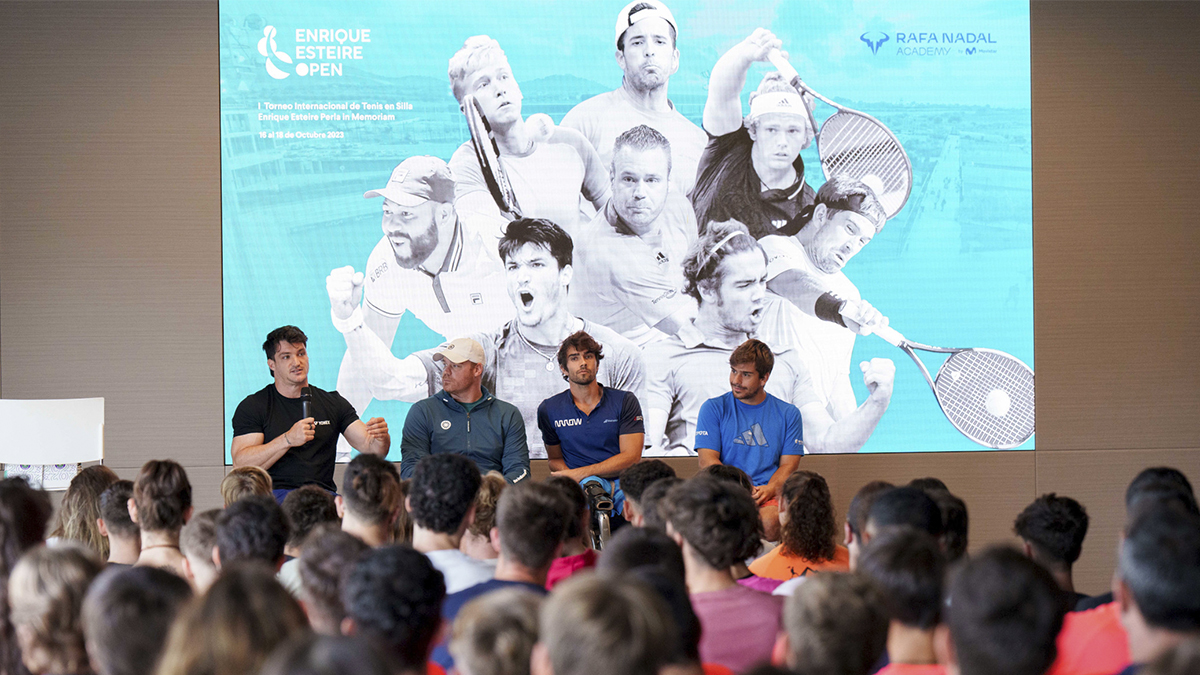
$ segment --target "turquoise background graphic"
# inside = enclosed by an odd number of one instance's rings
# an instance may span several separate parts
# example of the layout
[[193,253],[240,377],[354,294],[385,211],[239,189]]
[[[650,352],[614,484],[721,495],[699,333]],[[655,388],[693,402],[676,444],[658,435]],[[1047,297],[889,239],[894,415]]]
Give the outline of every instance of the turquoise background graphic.
[[[331,324],[324,278],[335,267],[350,265],[361,271],[380,236],[380,200],[363,199],[363,191],[383,186],[396,163],[417,154],[446,158],[470,136],[446,78],[448,60],[470,35],[487,34],[501,42],[524,96],[523,114],[548,113],[556,122],[579,101],[620,86],[621,72],[615,60],[614,24],[624,2],[450,1],[439,3],[221,0],[219,9],[226,462],[234,408],[243,398],[270,382],[260,343],[272,328],[295,323],[308,333],[312,384],[333,390],[346,342]],[[669,82],[670,99],[685,116],[700,125],[710,69],[720,55],[760,26],[777,33],[805,81],[824,95],[879,118],[897,135],[914,163],[914,187],[907,205],[844,270],[868,300],[890,317],[893,326],[914,340],[936,345],[987,347],[1010,352],[1034,368],[1029,2],[1013,0],[930,2],[924,0],[743,2],[670,1],[679,28],[680,68]],[[952,451],[983,450],[948,424],[918,370],[903,353],[875,337],[857,339],[854,361],[887,356],[897,363],[894,399],[863,452]],[[394,121],[259,120],[266,103],[403,103],[393,110],[323,111],[395,115]],[[362,59],[296,59],[296,29],[369,31],[369,42],[323,40],[319,45],[360,46]],[[406,314],[392,348],[397,356],[438,345],[440,337]],[[374,400],[362,417],[385,416],[393,432],[392,460],[399,460],[399,434],[409,403]],[[267,26],[275,26],[276,49],[293,59],[290,64],[266,49],[285,78],[272,78],[258,46]],[[299,76],[296,65],[339,64],[341,76]],[[823,182],[814,146],[804,151],[810,186]],[[750,91],[770,66],[756,63],[743,93],[743,111]],[[859,402],[867,396],[855,364],[851,370]],[[876,40],[887,35],[875,54],[861,35]],[[342,132],[343,138],[304,138],[322,132]],[[820,104],[818,122],[833,112]],[[931,372],[942,358],[928,354]]]

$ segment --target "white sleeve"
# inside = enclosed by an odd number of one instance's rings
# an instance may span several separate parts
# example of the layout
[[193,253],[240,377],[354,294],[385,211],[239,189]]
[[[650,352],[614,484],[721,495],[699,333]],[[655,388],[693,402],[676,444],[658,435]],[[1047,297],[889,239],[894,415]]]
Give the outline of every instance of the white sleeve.
[[789,270],[807,271],[808,267],[802,259],[805,254],[802,248],[791,237],[780,235],[772,235],[760,239],[759,243],[767,256],[767,278],[770,280]]

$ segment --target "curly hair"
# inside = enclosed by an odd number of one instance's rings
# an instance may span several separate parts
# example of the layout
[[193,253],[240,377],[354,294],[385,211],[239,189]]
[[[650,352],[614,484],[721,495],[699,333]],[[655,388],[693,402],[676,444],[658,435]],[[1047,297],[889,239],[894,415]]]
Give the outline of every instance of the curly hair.
[[501,473],[493,470],[482,476],[480,487],[475,499],[475,518],[467,529],[473,534],[484,537],[488,537],[496,522],[496,508],[501,494],[508,484]]
[[709,566],[715,569],[727,569],[737,562],[750,557],[759,549],[763,531],[756,504],[746,491],[728,482],[701,475],[673,487],[667,498],[670,504],[668,518],[671,525]]
[[787,523],[782,529],[782,544],[788,553],[816,562],[832,560],[837,552],[834,538],[837,533],[836,520],[829,487],[825,479],[815,472],[800,470],[792,473],[781,488],[780,501],[786,505]]
[[238,500],[222,511],[217,520],[216,533],[216,543],[222,567],[236,561],[257,561],[274,565],[283,559],[285,546],[291,531],[283,510],[271,496],[251,495]]
[[722,263],[726,257],[739,253],[758,250],[766,263],[766,254],[756,240],[750,236],[744,224],[735,220],[729,220],[721,223],[710,223],[707,229],[690,248],[682,264],[682,273],[684,277],[683,291],[698,301],[701,301],[701,288],[710,289],[720,285],[723,273]]
[[567,369],[568,350],[573,349],[583,354],[591,353],[595,357],[597,364],[604,358],[602,346],[589,334],[583,330],[579,330],[565,338],[561,344],[556,356],[558,364],[563,370]]
[[96,465],[82,469],[71,481],[63,499],[52,536],[81,542],[97,553],[103,561],[108,558],[109,552],[109,542],[99,531],[97,520],[102,517],[100,497],[105,490],[120,479],[108,466]]
[[473,461],[456,453],[439,453],[422,458],[413,471],[408,498],[412,518],[415,524],[425,529],[441,533],[456,533],[473,504],[481,483],[479,470]]

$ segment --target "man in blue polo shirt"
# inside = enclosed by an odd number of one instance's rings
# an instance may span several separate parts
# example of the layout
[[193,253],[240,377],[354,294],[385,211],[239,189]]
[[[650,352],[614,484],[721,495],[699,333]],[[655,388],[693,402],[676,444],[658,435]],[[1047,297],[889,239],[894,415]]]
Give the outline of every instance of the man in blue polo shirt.
[[644,436],[643,416],[636,396],[630,392],[603,386],[595,379],[599,363],[603,356],[601,347],[587,332],[579,331],[565,338],[559,349],[557,356],[561,372],[570,385],[568,390],[544,400],[539,406],[537,416],[552,474],[566,476],[582,484],[596,478],[606,479],[600,483],[606,488],[610,487],[617,513],[623,513],[624,496],[615,477],[624,469],[638,462],[641,458]]
[[724,464],[737,467],[749,475],[753,484],[752,494],[759,508],[766,538],[774,542],[779,536],[778,495],[784,482],[797,468],[803,451],[802,418],[797,407],[766,392],[764,387],[774,366],[774,355],[766,344],[750,338],[734,350],[730,357],[730,392],[707,400],[701,406],[697,421],[695,444],[701,469],[711,465]]

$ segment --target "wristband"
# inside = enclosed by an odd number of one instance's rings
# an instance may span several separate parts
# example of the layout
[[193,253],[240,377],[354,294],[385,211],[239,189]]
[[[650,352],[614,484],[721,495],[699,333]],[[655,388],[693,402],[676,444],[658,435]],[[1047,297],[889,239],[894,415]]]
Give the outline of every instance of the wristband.
[[360,306],[354,309],[350,316],[345,319],[341,319],[335,315],[331,308],[331,317],[333,325],[340,333],[345,334],[351,332],[363,325],[363,314]]
[[814,307],[814,313],[817,318],[834,323],[843,327],[847,327],[841,314],[841,310],[847,302],[831,292],[826,292],[816,299]]

